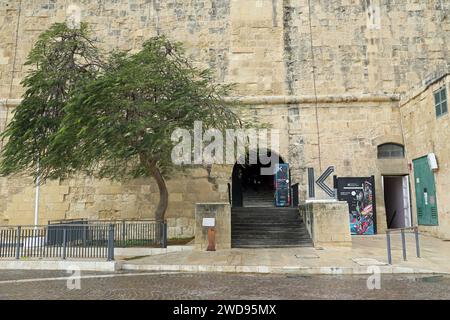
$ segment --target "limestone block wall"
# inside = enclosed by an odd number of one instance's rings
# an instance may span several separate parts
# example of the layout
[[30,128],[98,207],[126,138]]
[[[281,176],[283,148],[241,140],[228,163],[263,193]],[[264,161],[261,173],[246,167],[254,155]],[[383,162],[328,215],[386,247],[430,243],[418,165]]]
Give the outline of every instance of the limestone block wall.
[[[290,140],[295,139],[304,143],[304,154],[308,155],[301,166],[299,174],[303,193],[306,198],[307,174],[306,168],[311,167],[315,168],[316,178],[329,166],[335,166],[335,175],[342,177],[368,177],[374,175],[376,183],[377,231],[383,234],[387,225],[383,191],[381,182],[383,171],[377,159],[377,146],[383,143],[394,142],[402,144],[399,109],[396,102],[355,102],[341,104],[337,103],[325,104],[319,104],[317,115],[319,119],[320,155],[320,162],[319,155],[317,129],[315,125],[315,107],[311,105],[300,105],[300,120],[298,124],[291,126]],[[327,183],[332,187],[333,183],[330,177]],[[401,165],[396,174],[402,174]],[[297,156],[290,161],[296,166],[295,160]],[[317,196],[321,196],[319,188]]]
[[314,94],[313,65],[315,70],[316,87],[319,94],[341,93],[345,92],[360,93],[406,92],[413,85],[425,79],[434,71],[447,66],[450,61],[450,14],[450,2],[438,0],[424,1],[396,1],[374,0],[348,1],[336,0],[324,1],[284,0],[284,31],[288,94]]
[[[39,224],[46,224],[50,220],[83,218],[96,219],[123,219],[154,218],[153,212],[157,204],[159,197],[157,186],[151,179],[142,179],[119,183],[106,180],[98,180],[87,177],[82,177],[66,181],[49,181],[41,187],[40,196]],[[186,176],[180,175],[167,181],[168,188],[170,193],[169,206],[166,216],[169,226],[169,238],[185,238],[194,236],[194,216],[196,203],[216,201],[227,202],[228,198],[227,184],[212,183],[205,169],[193,170],[192,175]],[[31,178],[0,178],[0,225],[34,225],[35,189]]]
[[[239,109],[244,119],[252,119],[269,125],[280,132],[280,156],[292,166],[292,183],[300,183],[301,200],[307,200],[307,167],[314,167],[317,175],[331,165],[335,166],[337,176],[376,176],[378,231],[383,232],[386,227],[383,193],[381,187],[381,174],[403,174],[406,161],[398,163],[381,165],[377,159],[377,146],[382,143],[395,142],[403,144],[398,103],[387,98],[377,101],[378,97],[353,97],[353,103],[324,97],[319,100],[317,109],[309,98],[280,102],[273,99],[267,99],[251,104],[243,104]],[[158,200],[158,190],[152,180],[140,180],[125,182],[121,184],[109,181],[98,181],[92,178],[80,177],[72,180],[52,182],[42,187],[41,208],[41,224],[51,219],[74,218],[84,217],[97,219],[116,218],[151,218],[153,210]],[[167,217],[169,221],[169,232],[171,237],[193,236],[195,204],[209,202],[228,202],[228,183],[231,183],[232,165],[214,165],[210,170],[197,169],[171,177],[167,182],[170,195]],[[0,194],[3,198],[0,207],[0,218],[5,222],[11,224],[29,224],[34,222],[34,189],[31,179],[3,178],[0,182]],[[319,137],[317,133],[316,110],[319,121]],[[320,164],[319,159],[318,138],[320,138]],[[326,196],[318,191],[319,198]],[[332,179],[327,182],[332,186]]]
[[[450,119],[448,114],[442,116],[438,118],[436,117],[433,92],[446,85],[448,93],[450,88],[450,76],[441,77],[426,87],[420,88],[404,99],[401,104],[401,112],[406,148],[406,152],[408,161],[411,165],[415,159],[425,156],[430,153],[435,153],[439,164],[439,169],[435,174],[437,198],[439,227],[430,227],[420,226],[421,231],[425,231],[445,239],[450,239],[450,210],[448,205],[450,200],[450,129]],[[415,196],[415,186],[414,179],[412,179],[412,205],[414,222],[417,223],[417,210]]]
[[90,22],[102,48],[109,50],[117,48],[134,50],[139,47],[145,39],[158,34],[164,34],[173,39],[183,41],[188,49],[188,54],[200,65],[212,67],[215,71],[217,80],[237,84],[237,92],[244,95],[314,94],[314,86],[319,94],[406,92],[412,86],[425,79],[434,71],[447,66],[450,61],[450,2],[441,0],[419,1],[394,1],[372,0],[348,1],[337,0],[325,1],[290,0],[196,0],[188,1],[166,0],[114,0],[98,1],[62,0],[55,1],[41,0],[26,1],[14,0],[2,0],[0,4],[0,78],[0,98],[19,98],[24,89],[19,84],[27,71],[23,64],[38,35],[53,23],[65,21],[68,5],[77,4],[81,8],[83,21]]
[[230,0],[198,0],[192,1],[162,0],[138,0],[134,1],[122,0],[93,1],[67,0],[50,1],[44,0],[22,1],[18,0],[1,0],[0,5],[0,40],[2,44],[0,50],[0,98],[19,98],[23,92],[20,82],[28,70],[23,66],[27,56],[38,36],[52,24],[56,22],[64,22],[67,16],[66,12],[69,5],[78,5],[82,12],[82,20],[88,22],[92,27],[94,36],[98,39],[100,47],[106,50],[116,49],[133,50],[139,47],[146,39],[159,34],[163,34],[174,40],[183,41],[189,53],[199,65],[212,67],[216,72],[217,79],[222,82],[228,72],[228,65]]
[[[342,97],[320,96],[316,107],[315,100],[307,96],[282,99],[260,99],[261,105],[254,105],[256,99],[249,100],[244,113],[248,119],[252,116],[259,120],[272,125],[272,128],[280,130],[280,156],[291,165],[292,183],[300,183],[300,200],[304,201],[308,198],[307,189],[308,184],[307,168],[315,168],[316,178],[330,166],[335,166],[335,174],[341,177],[366,177],[374,175],[376,180],[377,226],[378,232],[383,233],[387,225],[382,184],[382,175],[397,175],[408,174],[406,159],[394,160],[377,160],[377,146],[386,143],[395,143],[404,144],[397,98],[392,96],[354,96]],[[316,191],[318,198],[328,198],[318,187]],[[333,183],[331,176],[327,182],[331,188]],[[320,142],[320,158],[319,155],[319,140]]]
[[283,94],[285,90],[283,32],[283,2],[278,0],[248,0],[244,1],[231,1],[230,25],[229,72],[226,78],[227,82],[236,84],[236,93],[243,95],[278,95]]
[[[217,82],[236,83],[236,93],[244,102],[240,110],[245,117],[268,123],[280,131],[280,156],[292,165],[293,182],[300,182],[302,198],[306,198],[307,167],[314,167],[317,173],[334,164],[338,176],[376,176],[377,187],[378,231],[382,233],[386,225],[380,177],[384,174],[409,174],[406,161],[387,162],[376,160],[377,145],[388,142],[407,143],[408,160],[433,148],[439,151],[441,160],[450,154],[436,133],[445,128],[444,120],[422,131],[417,131],[417,124],[423,117],[423,102],[414,102],[416,98],[402,108],[402,118],[396,99],[391,93],[403,93],[417,83],[428,79],[428,75],[447,66],[450,61],[450,2],[439,0],[422,1],[348,0],[315,1],[299,0],[114,0],[96,1],[66,0],[0,1],[0,99],[19,99],[25,89],[19,85],[27,71],[24,62],[38,36],[53,23],[65,21],[67,5],[78,4],[82,10],[82,19],[90,23],[101,47],[107,51],[115,48],[135,50],[147,39],[158,34],[164,34],[185,44],[189,56],[199,66],[212,67]],[[155,185],[148,181],[136,181],[120,184],[81,177],[72,181],[56,181],[42,188],[42,223],[49,219],[82,216],[95,218],[126,217],[150,217],[158,197]],[[187,175],[178,175],[167,181],[171,195],[168,216],[170,237],[193,236],[195,202],[227,202],[232,166],[213,166],[212,170],[198,169]],[[0,179],[0,223],[33,223],[34,190],[31,180],[23,178]],[[0,105],[0,132],[4,126],[7,115],[6,105],[3,101]],[[439,172],[438,181],[443,191],[448,177]],[[440,203],[448,203],[445,195],[440,195]],[[401,119],[404,123],[405,140],[402,133]],[[416,130],[421,137],[414,138]]]

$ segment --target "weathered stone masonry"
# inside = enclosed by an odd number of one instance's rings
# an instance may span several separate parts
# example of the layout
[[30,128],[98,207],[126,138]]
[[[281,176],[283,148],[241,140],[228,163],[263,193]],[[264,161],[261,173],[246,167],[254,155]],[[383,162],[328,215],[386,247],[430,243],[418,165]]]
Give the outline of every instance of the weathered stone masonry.
[[[10,1],[0,0],[0,131],[23,92],[20,82],[27,72],[24,62],[38,35],[55,22],[65,21],[67,5],[78,4],[82,10],[83,20],[90,23],[103,49],[138,49],[145,39],[158,34],[164,34],[173,39],[183,41],[191,58],[199,65],[213,68],[217,81],[236,84],[236,95],[242,99],[242,115],[270,123],[281,132],[281,156],[292,165],[293,180],[300,183],[302,199],[306,196],[306,167],[314,167],[319,172],[319,157],[323,167],[334,165],[339,176],[375,175],[379,182],[382,174],[408,174],[409,159],[391,162],[376,159],[377,145],[389,142],[409,144],[409,136],[414,136],[415,124],[406,122],[402,128],[399,98],[414,87],[430,78],[436,71],[447,70],[450,60],[450,5],[449,1],[339,0],[322,1],[290,0],[124,0],[79,1],[57,0]],[[57,218],[91,217],[96,218],[125,217],[149,217],[158,197],[156,187],[147,181],[132,181],[121,184],[81,177],[68,181],[52,182],[42,188],[41,223]],[[170,205],[168,214],[171,237],[193,236],[195,202],[227,202],[231,170],[230,166],[213,166],[212,170],[199,169],[186,176],[176,177],[169,181]],[[25,178],[0,179],[0,223],[32,223],[34,191],[31,181]],[[378,232],[383,232],[386,226],[381,184],[377,183]],[[407,146],[408,152],[417,146]],[[318,140],[322,146],[319,156]]]

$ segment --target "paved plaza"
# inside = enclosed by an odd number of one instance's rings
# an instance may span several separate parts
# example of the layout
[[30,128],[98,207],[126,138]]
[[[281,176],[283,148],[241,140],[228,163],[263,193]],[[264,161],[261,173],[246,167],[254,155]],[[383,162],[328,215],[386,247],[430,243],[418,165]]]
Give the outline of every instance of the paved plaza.
[[352,242],[352,248],[338,247],[316,248],[283,248],[261,249],[242,249],[220,250],[216,252],[197,251],[193,250],[138,258],[123,262],[122,268],[127,270],[166,271],[240,272],[283,273],[322,274],[362,274],[374,272],[368,269],[374,266],[379,267],[382,273],[413,273],[417,274],[430,273],[450,273],[450,242],[424,235],[420,236],[420,258],[417,258],[414,234],[406,234],[407,254],[407,261],[403,261],[401,241],[399,234],[395,234],[391,236],[392,250],[392,266],[387,263],[386,235],[366,236],[354,236]]
[[212,300],[223,299],[227,300],[246,299],[254,300],[303,299],[328,299],[349,300],[360,299],[364,300],[379,299],[399,300],[406,299],[450,299],[450,277],[438,275],[418,276],[382,275],[381,280],[381,290],[368,290],[366,276],[322,276],[276,275],[229,274],[143,273],[106,273],[102,274],[82,273],[81,290],[68,290],[67,285],[67,279],[59,277],[68,277],[64,272],[50,271],[1,271],[0,276],[0,300],[18,299],[95,300],[101,299],[116,300],[152,300],[156,299],[179,300]]

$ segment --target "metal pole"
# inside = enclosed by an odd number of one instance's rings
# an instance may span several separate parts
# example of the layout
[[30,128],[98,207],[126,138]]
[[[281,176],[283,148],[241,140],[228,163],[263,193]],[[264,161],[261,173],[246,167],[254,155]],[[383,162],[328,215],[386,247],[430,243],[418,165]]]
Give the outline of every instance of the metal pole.
[[401,231],[402,246],[403,256],[404,261],[407,261],[407,259],[406,244],[405,233],[403,229]]
[[67,232],[66,227],[64,227],[63,232],[63,255],[62,259],[66,260],[66,256],[67,240]]
[[19,260],[20,258],[20,249],[21,233],[21,228],[20,225],[17,229],[16,246],[16,259]]
[[169,247],[168,246],[168,224],[166,220],[165,225],[165,248]]
[[126,224],[124,219],[122,222],[122,247],[126,247]]
[[417,257],[420,258],[421,258],[420,250],[419,233],[418,227],[415,227],[414,232],[415,233],[416,247]]
[[164,247],[164,222],[160,222],[158,223],[159,227],[159,230],[160,244],[163,249]]
[[110,224],[109,228],[108,245],[108,261],[113,261],[114,259],[114,224]]
[[388,229],[386,233],[387,239],[387,247],[388,263],[390,265],[392,265],[391,247],[390,231]]
[[37,172],[35,197],[35,210],[34,214],[35,216],[34,222],[35,226],[38,226],[39,216],[39,207],[40,189],[40,173],[39,175],[40,167],[39,162],[38,160],[37,167]]
[[167,222],[162,222],[162,234],[161,232],[162,238],[162,248],[167,248]]

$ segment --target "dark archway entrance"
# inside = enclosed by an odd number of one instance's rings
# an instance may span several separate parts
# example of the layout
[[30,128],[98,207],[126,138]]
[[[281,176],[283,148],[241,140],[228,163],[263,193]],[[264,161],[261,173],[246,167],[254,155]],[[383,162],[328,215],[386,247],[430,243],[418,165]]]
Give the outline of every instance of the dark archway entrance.
[[[232,183],[232,205],[234,208],[245,207],[275,207],[275,182],[274,173],[271,175],[262,175],[261,172],[262,168],[270,168],[271,164],[263,164],[258,160],[257,164],[245,164],[245,165],[236,163],[233,170]],[[286,163],[279,156],[279,163]]]
[[[263,164],[259,161],[251,166],[247,160],[245,165],[235,164],[233,171],[232,188],[231,240],[233,248],[265,248],[288,247],[312,247],[312,241],[306,228],[298,212],[298,208],[292,207],[280,207],[282,191],[286,189],[286,184],[283,185],[283,180],[289,185],[289,173],[284,171],[280,167],[288,168],[288,166],[273,166],[273,171],[269,171],[269,175],[262,174],[261,170],[272,166]],[[277,170],[278,200],[279,207],[276,206],[275,195],[275,170]],[[278,158],[279,164],[285,164],[284,159]]]

